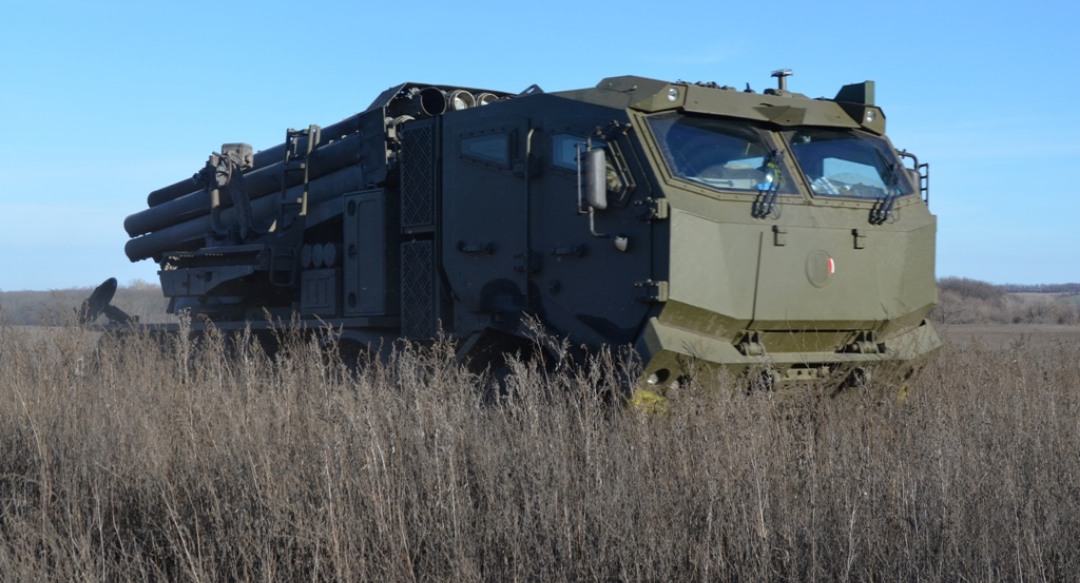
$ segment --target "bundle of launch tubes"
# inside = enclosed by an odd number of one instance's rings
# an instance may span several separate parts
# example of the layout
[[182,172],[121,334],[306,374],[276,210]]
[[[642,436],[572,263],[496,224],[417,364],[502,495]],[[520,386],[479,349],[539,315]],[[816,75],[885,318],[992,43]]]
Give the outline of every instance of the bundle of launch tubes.
[[[311,208],[339,198],[341,194],[362,189],[370,180],[365,181],[365,169],[362,161],[376,159],[385,163],[386,152],[364,152],[378,146],[390,147],[385,138],[393,138],[396,128],[406,121],[487,104],[510,95],[474,90],[411,87],[404,84],[387,91],[364,112],[324,128],[312,127],[312,132],[250,156],[241,168],[252,218],[255,223],[268,221],[276,214],[281,200],[298,200],[306,194],[307,206]],[[201,176],[205,171],[150,193],[147,200],[149,208],[126,217],[124,226],[131,239],[124,247],[127,255],[132,262],[148,258],[158,259],[165,252],[195,250],[205,245],[208,233],[213,232],[212,191]],[[364,135],[364,120],[374,109],[382,109],[381,136]],[[289,172],[288,153],[297,151],[311,153],[306,156],[307,172]],[[236,224],[239,211],[228,199],[222,201],[220,220],[226,224]],[[232,144],[248,148],[247,144]]]

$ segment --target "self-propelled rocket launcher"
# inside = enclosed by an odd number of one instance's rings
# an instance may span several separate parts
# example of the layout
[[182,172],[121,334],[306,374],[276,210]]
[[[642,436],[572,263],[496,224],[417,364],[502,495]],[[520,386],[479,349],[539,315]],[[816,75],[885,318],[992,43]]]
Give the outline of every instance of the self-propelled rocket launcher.
[[832,99],[811,99],[786,89],[787,71],[778,71],[779,87],[759,93],[708,83],[669,82],[629,76],[604,79],[594,88],[546,93],[534,86],[520,94],[417,83],[394,85],[362,112],[333,125],[288,131],[284,143],[260,152],[243,143],[224,144],[193,177],[150,193],[147,209],[127,217],[129,259],[158,262],[162,287],[173,312],[186,310],[220,328],[265,327],[296,320],[339,329],[343,339],[363,345],[401,338],[428,339],[441,332],[460,343],[462,354],[527,337],[527,316],[576,346],[629,345],[640,355],[649,383],[668,384],[700,365],[766,371],[769,381],[780,384],[864,370],[884,362],[914,367],[941,344],[925,317],[936,301],[934,274],[936,217],[928,210],[928,167],[890,144],[871,81],[844,86]]

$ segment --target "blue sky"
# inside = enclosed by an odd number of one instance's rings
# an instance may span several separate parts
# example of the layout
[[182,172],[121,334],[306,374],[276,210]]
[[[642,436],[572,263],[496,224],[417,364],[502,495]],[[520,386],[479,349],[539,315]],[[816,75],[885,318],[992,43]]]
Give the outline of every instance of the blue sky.
[[964,276],[1000,283],[1056,283],[1080,281],[1080,118],[1079,7],[1066,1],[996,2],[699,2],[382,2],[366,8],[362,2],[169,2],[0,0],[0,132],[0,291],[94,286],[107,278],[156,280],[156,264],[126,260],[123,218],[146,207],[146,194],[192,174],[222,142],[244,141],[261,150],[281,142],[286,128],[330,124],[364,109],[379,92],[403,80],[519,91],[534,83],[550,91],[593,86],[603,77],[627,74],[767,88],[772,69],[793,68],[788,87],[812,97],[831,96],[844,84],[873,78],[893,142],[931,163],[931,208],[939,217],[937,276]]

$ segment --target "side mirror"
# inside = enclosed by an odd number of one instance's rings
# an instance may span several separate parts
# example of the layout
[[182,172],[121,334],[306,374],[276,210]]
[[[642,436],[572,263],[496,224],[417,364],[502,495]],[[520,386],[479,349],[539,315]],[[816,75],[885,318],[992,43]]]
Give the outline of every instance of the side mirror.
[[917,187],[921,184],[921,179],[917,169],[906,168],[907,173],[909,181],[913,187]]
[[598,210],[603,210],[607,208],[607,170],[605,150],[601,149],[595,149],[584,152],[585,192],[586,200],[591,207]]

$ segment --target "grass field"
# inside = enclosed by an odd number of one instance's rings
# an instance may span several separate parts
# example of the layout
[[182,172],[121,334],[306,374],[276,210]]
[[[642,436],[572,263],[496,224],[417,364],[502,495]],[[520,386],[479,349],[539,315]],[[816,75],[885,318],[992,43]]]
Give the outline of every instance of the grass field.
[[939,327],[939,332],[946,343],[955,346],[969,347],[974,344],[996,349],[1008,349],[1019,346],[1030,345],[1046,347],[1061,343],[1069,343],[1080,344],[1080,326],[1070,325],[1039,324],[991,325],[966,324]]
[[454,365],[447,347],[402,346],[390,361],[352,372],[300,337],[272,360],[243,342],[228,359],[219,341],[177,342],[163,349],[144,338],[113,342],[70,328],[52,334],[0,326],[0,581],[1028,581],[1070,581],[1080,569],[1080,340],[1068,330],[947,329],[945,350],[897,400],[897,386],[869,386],[829,398],[821,388],[806,387],[793,394],[747,393],[739,378],[700,378],[678,391],[665,415],[644,415],[600,396],[619,359],[603,359],[574,372],[550,372],[522,364],[507,380],[509,396],[496,403],[483,399],[482,379]]

